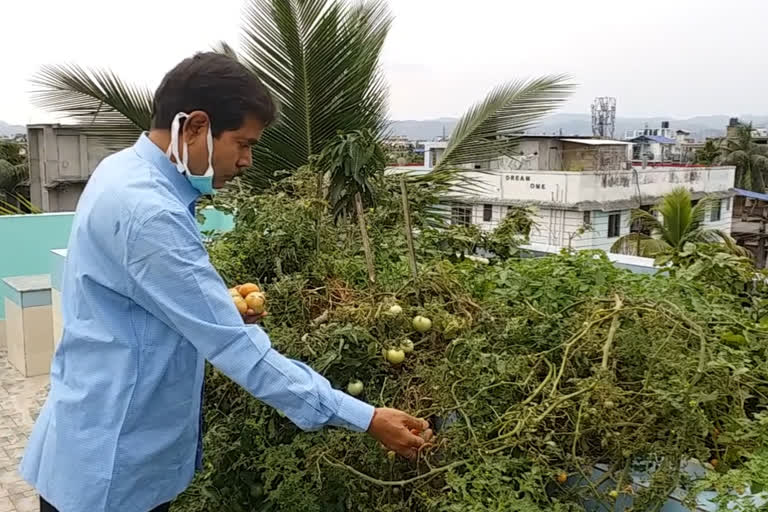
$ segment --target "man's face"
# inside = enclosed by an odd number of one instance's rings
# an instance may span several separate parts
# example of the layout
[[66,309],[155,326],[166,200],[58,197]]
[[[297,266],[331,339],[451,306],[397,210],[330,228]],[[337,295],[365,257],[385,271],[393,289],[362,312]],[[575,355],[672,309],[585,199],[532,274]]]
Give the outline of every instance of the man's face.
[[[263,123],[252,116],[247,116],[239,129],[221,132],[218,137],[213,137],[213,166],[214,170],[213,187],[218,189],[224,187],[226,183],[244,172],[252,163],[251,147],[258,142],[264,129]],[[207,115],[203,112],[192,112],[185,123],[184,134],[189,145],[189,169],[192,174],[201,175],[207,170],[208,164],[207,131],[209,124]]]

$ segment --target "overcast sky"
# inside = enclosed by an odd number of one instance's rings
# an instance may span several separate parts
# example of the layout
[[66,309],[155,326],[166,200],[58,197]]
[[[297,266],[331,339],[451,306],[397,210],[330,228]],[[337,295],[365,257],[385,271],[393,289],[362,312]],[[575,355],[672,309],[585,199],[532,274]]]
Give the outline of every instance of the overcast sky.
[[[616,96],[618,116],[671,116],[768,114],[768,0],[471,0],[388,0],[395,19],[383,54],[383,68],[390,87],[391,118],[420,119],[460,115],[470,104],[482,98],[493,86],[509,80],[553,73],[569,73],[580,86],[562,111],[587,113],[594,96]],[[110,66],[126,79],[156,87],[164,73],[183,58],[221,39],[237,44],[241,0],[5,0],[0,21],[1,70],[0,79],[0,120],[21,124],[51,120],[28,103],[29,77],[44,63],[76,62],[88,66]]]

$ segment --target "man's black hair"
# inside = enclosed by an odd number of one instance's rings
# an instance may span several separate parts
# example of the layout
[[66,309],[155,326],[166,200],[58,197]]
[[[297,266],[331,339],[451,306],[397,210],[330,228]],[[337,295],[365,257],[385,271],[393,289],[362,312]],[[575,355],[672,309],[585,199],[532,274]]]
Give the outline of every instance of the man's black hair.
[[197,54],[181,62],[165,75],[154,96],[152,110],[152,128],[169,130],[174,116],[180,112],[204,111],[208,114],[214,136],[218,137],[224,131],[239,130],[247,116],[253,116],[267,126],[274,121],[277,114],[275,105],[267,89],[257,77],[235,59],[226,55],[212,52]]

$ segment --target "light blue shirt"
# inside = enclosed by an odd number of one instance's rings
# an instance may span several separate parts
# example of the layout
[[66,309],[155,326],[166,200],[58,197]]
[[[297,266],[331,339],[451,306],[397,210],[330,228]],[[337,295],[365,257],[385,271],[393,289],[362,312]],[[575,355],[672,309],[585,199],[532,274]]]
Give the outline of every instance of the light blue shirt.
[[96,169],[79,201],[71,233],[62,281],[62,338],[53,358],[50,392],[33,429],[20,469],[22,476],[61,512],[145,512],[174,498],[188,486],[200,462],[202,386],[206,359],[260,400],[281,411],[300,428],[310,431],[329,425],[365,432],[373,416],[373,407],[332,388],[327,380],[304,364],[290,360],[271,349],[268,337],[259,326],[246,326],[232,302],[226,286],[209,261],[193,213],[198,193],[159,148],[143,134],[134,146],[106,158]]

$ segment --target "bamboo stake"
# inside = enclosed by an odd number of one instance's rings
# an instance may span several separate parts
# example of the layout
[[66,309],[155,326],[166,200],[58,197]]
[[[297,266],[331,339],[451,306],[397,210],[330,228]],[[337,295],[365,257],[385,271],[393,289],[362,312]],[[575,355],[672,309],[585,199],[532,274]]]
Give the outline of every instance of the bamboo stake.
[[400,179],[401,193],[404,217],[404,229],[407,243],[409,264],[413,278],[416,278],[418,273],[417,268],[413,237],[410,214],[409,203],[405,179],[401,177]]
[[361,195],[358,191],[355,195],[355,204],[357,212],[358,222],[361,234],[362,241],[369,277],[371,283],[375,283],[375,272],[373,256],[368,236],[366,224]]

